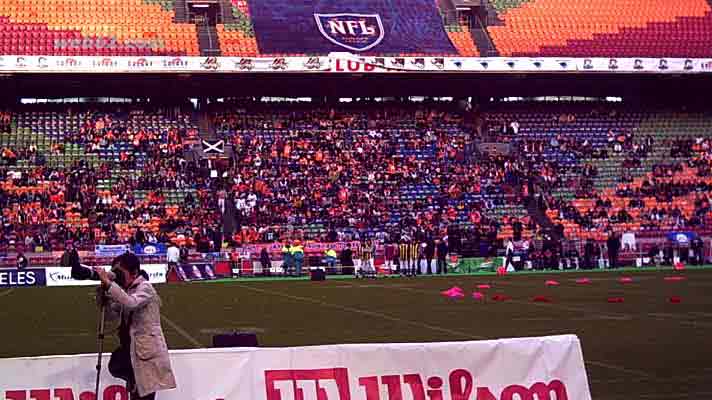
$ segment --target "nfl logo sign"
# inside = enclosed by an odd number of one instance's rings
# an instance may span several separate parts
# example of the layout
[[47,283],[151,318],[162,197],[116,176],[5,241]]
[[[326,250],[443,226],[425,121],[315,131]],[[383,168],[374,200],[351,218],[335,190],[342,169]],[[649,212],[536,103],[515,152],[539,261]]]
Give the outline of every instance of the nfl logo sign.
[[384,31],[381,19],[378,14],[360,14],[343,13],[339,14],[314,14],[318,29],[325,38],[335,44],[344,48],[354,51],[366,51],[378,45],[384,39]]

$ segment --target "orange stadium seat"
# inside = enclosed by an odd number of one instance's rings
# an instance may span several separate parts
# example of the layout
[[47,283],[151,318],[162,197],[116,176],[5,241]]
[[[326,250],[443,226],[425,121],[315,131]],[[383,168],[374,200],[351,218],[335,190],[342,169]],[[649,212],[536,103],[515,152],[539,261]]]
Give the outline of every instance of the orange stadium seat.
[[[521,4],[508,7],[500,6],[502,24],[488,27],[488,31],[499,52],[505,56],[620,56],[709,56],[712,52],[712,19],[710,3],[705,0],[670,1],[666,0],[571,0],[564,2],[556,0],[530,0],[525,2],[512,0]],[[496,4],[504,0],[496,0]]]

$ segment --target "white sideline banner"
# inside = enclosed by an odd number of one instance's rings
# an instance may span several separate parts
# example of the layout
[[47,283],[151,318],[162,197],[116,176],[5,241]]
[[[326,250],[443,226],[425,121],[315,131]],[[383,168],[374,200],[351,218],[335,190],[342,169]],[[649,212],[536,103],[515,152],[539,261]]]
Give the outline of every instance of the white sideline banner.
[[[403,344],[357,344],[286,348],[207,349],[171,351],[171,360],[178,386],[175,390],[160,392],[156,398],[163,400],[463,400],[591,400],[580,343],[575,335],[481,341]],[[7,400],[31,399],[93,400],[96,354],[0,359],[0,394]],[[106,369],[108,353],[104,361],[100,400],[129,400],[122,382],[110,377]]]
[[[46,286],[86,286],[99,285],[99,281],[87,280],[76,280],[71,277],[71,267],[46,267]],[[166,283],[167,264],[142,264],[140,268],[148,273],[149,277],[149,281],[154,284],[159,283]],[[102,268],[109,270],[112,266],[106,265]]]
[[0,73],[7,73],[217,73],[358,73],[454,73],[458,72],[471,73],[574,73],[587,72],[676,74],[699,73],[712,73],[712,59],[682,58],[625,58],[515,57],[365,57],[349,53],[335,52],[327,56],[309,57],[227,57],[147,56],[143,57],[113,56],[46,56],[0,55]]

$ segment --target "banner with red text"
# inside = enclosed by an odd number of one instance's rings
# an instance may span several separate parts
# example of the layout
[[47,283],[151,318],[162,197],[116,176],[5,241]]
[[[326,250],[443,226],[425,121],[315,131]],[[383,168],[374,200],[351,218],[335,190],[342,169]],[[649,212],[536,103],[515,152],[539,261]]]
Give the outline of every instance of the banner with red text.
[[[171,360],[178,384],[178,389],[159,393],[160,400],[472,400],[591,400],[579,339],[572,335],[557,336],[484,341],[402,344],[361,344],[284,348],[210,349],[171,351]],[[0,396],[7,400],[48,399],[67,400],[92,400],[93,395],[96,355],[85,355],[6,359],[0,360]],[[104,362],[100,399],[128,400],[123,383],[110,377],[106,371],[107,355]]]
[[174,57],[160,56],[131,57],[125,56],[52,56],[0,55],[0,73],[117,73],[121,74],[138,73],[243,73],[348,73],[352,74],[373,73],[577,73],[585,72],[678,74],[712,73],[712,59],[680,58],[590,58],[546,57],[539,58],[521,57],[387,57],[363,56],[345,52],[332,52],[328,56],[310,57],[192,57],[178,56]]

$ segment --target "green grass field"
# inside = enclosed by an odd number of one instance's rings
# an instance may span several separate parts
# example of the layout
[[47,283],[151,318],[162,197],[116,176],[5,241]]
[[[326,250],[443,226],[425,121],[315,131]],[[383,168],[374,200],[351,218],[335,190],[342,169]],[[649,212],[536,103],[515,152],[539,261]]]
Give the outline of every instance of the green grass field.
[[[712,269],[687,270],[685,282],[665,282],[662,277],[673,275],[673,271],[556,273],[531,273],[498,277],[491,274],[382,279],[374,280],[334,279],[316,283],[304,280],[245,280],[217,283],[192,283],[158,286],[163,302],[164,327],[171,349],[209,347],[213,334],[236,330],[257,332],[262,346],[283,346],[349,343],[446,341],[487,339],[572,333],[581,339],[594,400],[653,399],[699,399],[712,397]],[[0,357],[81,353],[90,353],[96,350],[95,327],[97,315],[91,288],[24,288],[0,291],[0,319],[3,323]],[[500,293],[513,297],[505,302],[446,299],[438,294],[456,284],[471,293],[480,282],[492,284],[489,295]],[[554,303],[535,303],[530,300],[535,294],[553,297]],[[624,274],[634,277],[635,283],[622,286],[617,279]],[[591,285],[576,285],[573,280],[584,276],[592,278]],[[611,304],[606,301],[611,296],[624,296],[625,303]],[[562,284],[557,287],[544,287],[545,279],[556,279]],[[672,295],[682,296],[682,304],[670,304],[667,299]],[[117,341],[112,335],[106,348],[113,349]]]

